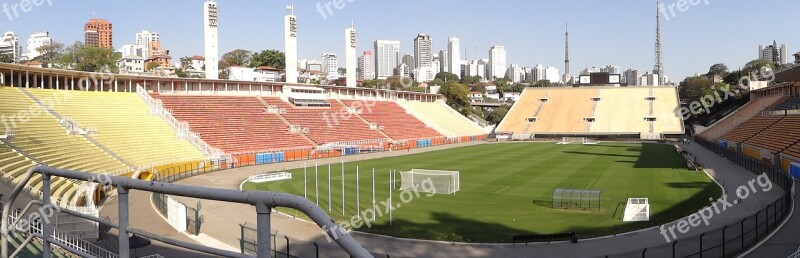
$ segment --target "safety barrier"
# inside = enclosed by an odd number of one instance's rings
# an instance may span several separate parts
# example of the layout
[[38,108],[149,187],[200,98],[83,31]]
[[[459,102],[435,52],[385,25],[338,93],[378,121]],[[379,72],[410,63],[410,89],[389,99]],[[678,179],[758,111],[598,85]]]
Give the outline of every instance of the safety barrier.
[[[117,189],[118,195],[119,221],[114,222],[68,210],[62,210],[68,214],[118,229],[118,242],[119,257],[130,258],[130,233],[167,244],[219,256],[232,257],[252,257],[241,253],[217,249],[206,246],[173,239],[130,227],[129,190],[138,190],[162,194],[178,195],[193,198],[248,204],[256,207],[257,223],[256,240],[258,238],[257,257],[269,257],[272,249],[270,244],[271,212],[273,208],[284,207],[297,209],[305,214],[322,228],[328,229],[332,232],[344,232],[327,214],[314,204],[302,197],[281,193],[254,191],[244,192],[240,191],[171,184],[160,182],[147,182],[126,177],[110,176],[109,184]],[[8,216],[15,200],[22,191],[23,187],[28,184],[35,173],[41,174],[44,193],[44,197],[41,203],[42,207],[50,207],[50,188],[53,177],[62,177],[97,183],[101,183],[94,173],[57,169],[41,166],[36,166],[27,171],[11,193],[3,197],[2,233],[9,232],[9,225],[15,225],[18,221],[11,221]],[[53,228],[49,221],[42,223],[42,234],[38,235],[43,241],[43,255],[48,258],[52,252],[51,243],[75,254],[86,257],[91,255],[55,240],[51,234]],[[369,253],[348,234],[339,234],[333,240],[352,257],[372,257]],[[10,253],[8,234],[2,234],[2,242],[0,242],[0,256],[8,257]]]

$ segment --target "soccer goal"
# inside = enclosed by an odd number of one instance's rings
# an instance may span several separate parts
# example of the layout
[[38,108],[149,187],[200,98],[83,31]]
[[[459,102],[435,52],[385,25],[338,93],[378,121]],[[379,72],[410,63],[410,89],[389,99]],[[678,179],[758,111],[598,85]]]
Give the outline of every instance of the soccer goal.
[[585,138],[587,137],[563,137],[561,142],[556,143],[559,144],[563,144],[561,145],[567,144],[571,144],[576,143],[581,144],[585,144],[587,139]]
[[400,190],[403,190],[415,188],[419,191],[428,193],[441,194],[454,194],[461,189],[460,188],[459,171],[428,170],[422,169],[413,169],[410,171],[400,171],[401,183]]
[[649,221],[650,213],[649,198],[629,198],[626,206],[624,214],[623,221],[627,222],[644,221]]

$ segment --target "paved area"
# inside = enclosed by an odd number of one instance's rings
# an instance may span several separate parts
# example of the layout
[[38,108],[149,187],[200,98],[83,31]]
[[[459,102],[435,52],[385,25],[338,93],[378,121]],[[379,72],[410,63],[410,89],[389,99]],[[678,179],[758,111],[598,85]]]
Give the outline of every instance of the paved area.
[[[800,205],[800,199],[796,198],[794,201],[795,205],[795,209],[792,216],[780,230],[775,233],[775,235],[761,246],[748,255],[748,257],[756,258],[761,257],[787,257],[797,251],[800,246],[800,210],[798,205]],[[795,196],[800,195],[800,190],[795,186]],[[800,182],[794,182],[797,184]]]
[[[566,243],[515,245],[468,244],[419,241],[356,233],[352,234],[365,248],[377,255],[389,254],[393,257],[529,257],[535,256],[552,257],[593,257],[598,255],[633,252],[640,253],[642,247],[666,245],[666,240],[657,227],[611,237],[583,240],[576,244]],[[303,257],[313,257],[315,251],[312,242],[319,244],[321,257],[340,257],[346,255],[333,244],[329,244],[319,228],[311,223],[275,214],[272,218],[273,233],[278,233],[274,244],[280,250],[285,250],[286,238],[291,242],[291,254]],[[228,246],[239,247],[240,225],[245,222],[255,225],[255,208],[250,206],[204,200],[201,213],[206,218],[201,231]],[[753,195],[711,219],[709,225],[692,228],[688,233],[678,235],[679,240],[694,237],[705,231],[713,230],[738,221],[756,211],[764,208],[781,196],[781,191],[774,190]],[[236,189],[246,177],[264,171],[283,170],[303,166],[301,161],[235,169],[198,176],[177,182],[181,184],[230,189]],[[133,192],[131,196],[131,210],[135,212],[131,226],[185,241],[195,241],[184,234],[175,232],[155,211],[149,202],[149,194]],[[696,144],[686,145],[685,149],[701,159],[706,167],[713,169],[715,176],[723,178],[727,189],[732,190],[755,178],[754,174],[720,157]],[[380,153],[347,157],[345,161],[368,159],[391,155],[429,151],[457,146],[449,145],[408,151]],[[143,248],[140,252],[159,253],[168,257],[187,257],[181,251],[169,250],[157,245],[153,248]],[[103,209],[102,215],[115,218],[116,212],[115,201],[111,200]],[[194,204],[196,200],[179,197],[178,199],[187,204]],[[329,161],[321,160],[314,161],[319,163],[340,162],[341,157]],[[732,194],[728,200],[736,199]]]

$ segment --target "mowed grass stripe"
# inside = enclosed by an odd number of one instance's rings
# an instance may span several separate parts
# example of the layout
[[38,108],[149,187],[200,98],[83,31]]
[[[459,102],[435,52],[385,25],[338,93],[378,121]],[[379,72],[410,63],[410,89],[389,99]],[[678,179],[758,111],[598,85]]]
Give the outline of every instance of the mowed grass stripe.
[[[372,227],[357,230],[407,238],[475,242],[508,242],[513,235],[555,233],[575,231],[582,237],[607,235],[646,227],[684,216],[706,205],[709,197],[718,198],[719,190],[705,174],[686,170],[681,158],[671,146],[654,144],[605,143],[598,145],[558,145],[551,143],[509,143],[471,146],[418,154],[369,160],[345,164],[345,216],[341,209],[341,164],[331,164],[331,216],[338,221],[349,220],[356,213],[356,165],[360,168],[360,209],[372,207],[371,180],[372,167],[376,169],[376,201],[384,201],[389,195],[389,170],[405,171],[415,168],[460,171],[461,191],[455,194],[415,198],[394,211],[392,225],[388,223],[388,215],[378,216]],[[602,189],[602,210],[596,211],[551,209],[550,204],[554,188]],[[649,197],[652,204],[652,221],[648,223],[625,223],[613,217],[618,203],[626,201],[630,197]],[[260,184],[246,184],[245,189],[267,190],[303,195],[303,169],[291,170],[293,180]],[[319,164],[319,202],[322,209],[328,211],[327,164]],[[309,162],[307,185],[309,199],[315,203],[313,162]],[[401,202],[400,191],[394,189],[391,200],[395,205]]]

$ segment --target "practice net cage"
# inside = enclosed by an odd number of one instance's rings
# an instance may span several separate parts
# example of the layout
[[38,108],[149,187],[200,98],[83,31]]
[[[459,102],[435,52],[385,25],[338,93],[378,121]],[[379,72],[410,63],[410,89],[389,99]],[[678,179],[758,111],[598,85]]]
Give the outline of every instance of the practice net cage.
[[459,171],[432,170],[420,169],[413,169],[410,171],[400,171],[401,183],[400,190],[403,190],[415,188],[419,191],[428,193],[439,194],[454,194],[460,190],[460,182]]
[[552,201],[552,208],[573,209],[593,209],[600,210],[602,190],[578,189],[572,189],[558,188],[553,192]]

